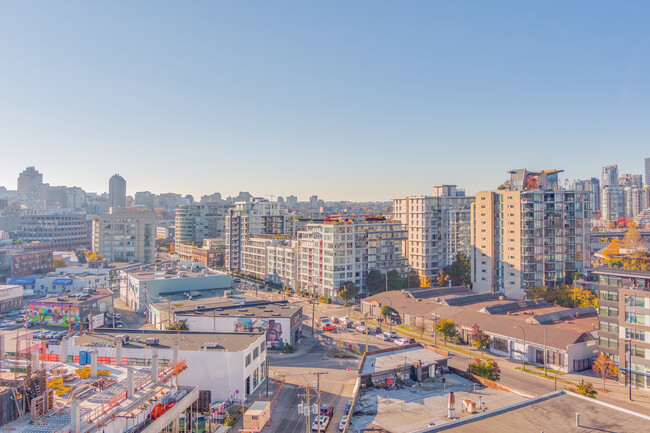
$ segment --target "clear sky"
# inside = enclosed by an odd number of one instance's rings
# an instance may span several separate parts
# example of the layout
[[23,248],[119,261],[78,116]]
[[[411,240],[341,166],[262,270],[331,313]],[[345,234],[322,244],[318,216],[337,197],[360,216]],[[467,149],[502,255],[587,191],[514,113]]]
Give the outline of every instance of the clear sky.
[[600,177],[600,166],[617,163],[621,172],[642,173],[644,158],[650,154],[650,1],[575,1],[269,1],[219,1],[4,2],[0,10],[0,184],[15,190],[17,174],[33,164],[51,185],[81,186],[88,191],[107,191],[109,177],[116,172],[126,178],[128,194],[143,190],[199,195],[218,191],[227,196],[245,190],[257,195],[297,195],[301,200],[314,193],[328,200],[388,200],[393,197],[429,193],[434,184],[455,183],[471,192],[495,188],[512,168],[563,169],[568,178]]

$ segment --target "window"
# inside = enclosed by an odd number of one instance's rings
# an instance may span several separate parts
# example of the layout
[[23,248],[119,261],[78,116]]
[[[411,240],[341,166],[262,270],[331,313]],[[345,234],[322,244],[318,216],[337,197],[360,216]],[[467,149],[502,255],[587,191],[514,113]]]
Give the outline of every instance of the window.
[[502,338],[494,337],[492,339],[492,346],[493,350],[494,350],[507,353],[509,350],[508,340]]
[[256,347],[253,351],[253,360],[257,358],[259,354],[259,349],[257,348]]
[[266,347],[266,343],[264,341],[260,346],[260,353],[263,353],[265,351]]
[[[645,341],[645,331],[640,330],[632,328],[626,328],[625,331],[625,337],[631,339],[639,341]],[[615,347],[618,347],[618,343],[617,346]]]
[[246,367],[250,365],[251,361],[251,354],[247,354],[249,355],[246,355],[245,361],[245,365]]
[[602,304],[599,308],[599,313],[601,316],[614,317],[618,317],[618,308],[616,307],[612,307],[602,306]]

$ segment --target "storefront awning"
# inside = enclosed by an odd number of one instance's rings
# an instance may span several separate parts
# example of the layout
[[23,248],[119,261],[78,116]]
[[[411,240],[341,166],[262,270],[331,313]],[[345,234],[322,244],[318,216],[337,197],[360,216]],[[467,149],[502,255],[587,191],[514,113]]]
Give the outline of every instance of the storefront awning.
[[20,285],[31,284],[35,284],[35,279],[33,278],[13,278],[9,280],[8,284],[16,284]]

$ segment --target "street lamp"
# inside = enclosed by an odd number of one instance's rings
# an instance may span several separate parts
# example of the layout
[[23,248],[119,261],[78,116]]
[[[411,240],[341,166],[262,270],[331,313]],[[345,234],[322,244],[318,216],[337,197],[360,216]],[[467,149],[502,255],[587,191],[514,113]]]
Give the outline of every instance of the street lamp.
[[518,325],[513,326],[516,328],[520,328],[523,332],[524,340],[523,339],[524,345],[524,349],[523,347],[524,353],[523,370],[525,373],[526,369],[527,356],[526,339],[526,334],[525,330],[522,326]]
[[440,318],[440,315],[436,313],[432,313],[434,322],[434,329],[433,327],[434,333],[434,347],[437,347],[437,324]]

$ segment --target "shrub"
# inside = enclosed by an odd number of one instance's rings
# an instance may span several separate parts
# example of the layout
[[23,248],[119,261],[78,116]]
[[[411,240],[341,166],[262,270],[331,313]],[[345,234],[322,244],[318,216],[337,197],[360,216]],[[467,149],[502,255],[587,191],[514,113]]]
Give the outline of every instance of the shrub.
[[293,346],[291,345],[284,345],[282,349],[282,353],[287,354],[295,353],[294,352],[295,350]]
[[565,389],[579,394],[591,398],[596,398],[597,392],[593,387],[592,383],[583,383],[578,385],[575,387],[566,387]]
[[323,303],[329,304],[331,303],[331,299],[330,297],[320,296],[319,299],[320,302]]
[[475,360],[470,363],[468,370],[469,373],[494,381],[500,381],[500,369],[496,361],[491,359],[486,361],[484,361],[479,358],[475,358]]

